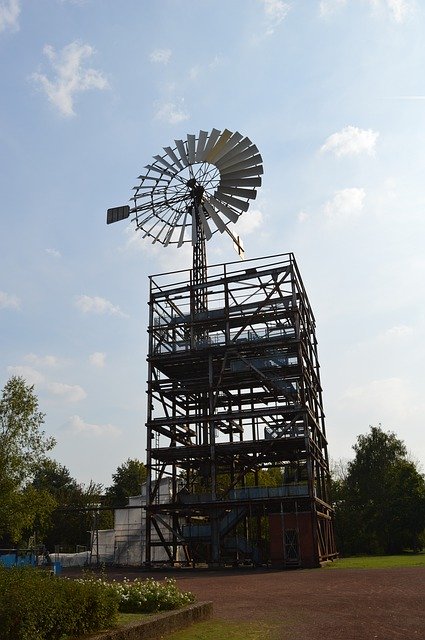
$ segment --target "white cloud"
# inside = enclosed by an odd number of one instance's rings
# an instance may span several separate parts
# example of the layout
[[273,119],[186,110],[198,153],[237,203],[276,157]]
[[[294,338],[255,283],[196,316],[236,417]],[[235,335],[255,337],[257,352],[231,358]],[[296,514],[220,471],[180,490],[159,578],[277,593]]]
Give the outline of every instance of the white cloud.
[[375,0],[369,0],[374,4],[383,4],[388,11],[391,17],[395,22],[400,23],[404,22],[408,16],[411,12],[413,7],[411,3],[407,0],[384,0],[380,3]]
[[113,425],[109,424],[103,425],[93,424],[85,422],[80,416],[74,415],[69,418],[67,425],[67,429],[73,433],[82,435],[95,436],[117,436],[121,434],[121,430]]
[[47,391],[54,395],[61,396],[67,402],[73,403],[78,402],[82,400],[87,397],[87,393],[85,391],[81,386],[77,385],[71,385],[63,383],[57,382],[49,382],[45,384]]
[[59,359],[55,356],[51,355],[39,356],[33,353],[25,355],[25,361],[32,363],[36,366],[40,366],[55,367],[59,365]]
[[91,68],[83,68],[84,60],[91,57],[95,52],[91,46],[74,41],[65,47],[57,54],[51,45],[45,45],[43,52],[51,63],[55,76],[53,80],[49,80],[47,76],[38,72],[33,74],[32,78],[46,94],[48,99],[59,111],[64,117],[75,116],[74,105],[75,96],[79,93],[92,89],[102,90],[108,87],[108,83],[102,72]]
[[96,367],[101,368],[105,366],[106,354],[102,352],[95,352],[89,356],[89,360],[92,365]]
[[20,307],[20,301],[18,297],[14,295],[11,295],[5,292],[1,291],[0,292],[0,309],[5,308],[10,308],[19,309]]
[[57,250],[52,248],[46,248],[45,251],[47,254],[55,258],[59,258],[61,257],[61,253]]
[[325,203],[323,210],[326,217],[330,222],[343,222],[358,217],[361,213],[364,206],[365,192],[363,188],[348,188],[335,192],[333,199]]
[[319,12],[321,17],[325,17],[330,15],[334,13],[339,9],[346,5],[346,0],[321,0],[319,4]]
[[379,339],[387,341],[392,341],[401,339],[411,335],[413,331],[412,327],[405,325],[400,325],[389,328],[385,331],[381,334],[380,333]]
[[[19,365],[15,366],[8,366],[7,369],[10,374],[23,377],[29,385],[36,384],[43,390],[55,396],[60,396],[66,402],[78,402],[84,399],[87,395],[84,389],[78,385],[71,385],[60,382],[50,382],[41,372],[34,368],[26,365]],[[33,354],[28,354],[25,358],[25,360],[39,366],[55,366],[58,360],[53,356],[48,356],[40,357]]]
[[203,65],[197,64],[192,66],[189,70],[189,80],[193,81],[202,76],[204,78],[208,74],[223,65],[224,59],[222,55],[216,54],[209,63]]
[[186,243],[180,248],[170,245],[166,247],[159,243],[153,244],[151,239],[147,237],[145,238],[140,230],[135,230],[131,225],[127,225],[124,232],[127,237],[126,242],[122,249],[126,251],[135,251],[143,253],[148,258],[150,265],[150,272],[165,272],[191,268],[192,264],[192,247],[190,243]]
[[155,119],[172,124],[176,124],[183,121],[189,119],[189,113],[185,110],[184,105],[184,100],[182,99],[177,102],[170,102],[162,103],[156,102],[155,105],[156,110],[155,115]]
[[150,53],[149,56],[150,61],[156,63],[167,64],[171,58],[172,52],[170,49],[156,49]]
[[304,211],[300,211],[298,214],[298,221],[301,223],[303,223],[310,217],[308,213]]
[[31,385],[36,384],[43,384],[45,379],[43,374],[33,368],[28,366],[23,365],[21,366],[8,366],[7,369],[10,374],[14,376],[19,376],[24,378],[27,383]]
[[262,226],[264,217],[261,211],[257,209],[250,209],[240,217],[234,227],[235,232],[243,237],[250,234]]
[[21,9],[20,4],[20,0],[7,0],[0,3],[0,32],[4,31],[9,29],[16,32],[19,28],[18,20],[20,13]]
[[259,0],[264,4],[264,8],[266,23],[266,35],[272,35],[281,22],[285,19],[290,9],[290,4],[281,0]]
[[106,314],[124,317],[129,317],[123,313],[119,307],[114,305],[106,299],[98,296],[93,297],[85,295],[81,295],[76,297],[76,306],[84,313],[91,313],[103,315]]
[[321,152],[332,152],[338,157],[359,155],[363,153],[370,155],[375,154],[375,146],[379,133],[370,129],[366,130],[349,125],[345,127],[340,131],[335,133],[328,137],[324,144],[321,148]]
[[[408,16],[413,10],[413,4],[408,0],[365,0],[371,6],[373,11],[382,14],[388,14],[393,21],[400,24],[406,20]],[[319,4],[319,12],[321,17],[326,17],[331,15],[343,7],[347,5],[347,0],[321,0]],[[359,0],[351,0],[353,4],[357,4]]]

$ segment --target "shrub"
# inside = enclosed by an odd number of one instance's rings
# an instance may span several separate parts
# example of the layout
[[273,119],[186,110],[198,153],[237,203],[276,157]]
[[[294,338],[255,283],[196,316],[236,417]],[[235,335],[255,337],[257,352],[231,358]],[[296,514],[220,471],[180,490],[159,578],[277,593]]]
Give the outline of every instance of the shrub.
[[106,589],[113,590],[118,596],[120,600],[119,611],[129,613],[148,613],[179,608],[194,602],[194,596],[189,592],[184,592],[180,591],[176,584],[175,580],[167,578],[162,583],[150,578],[141,580],[137,578],[131,581],[124,577],[124,582],[108,582],[102,578],[86,577],[79,582],[83,583],[100,584]]
[[77,637],[86,633],[112,626],[116,620],[120,598],[115,590],[107,589],[95,582],[81,582],[58,578],[47,573],[29,568],[0,569],[0,628],[2,632],[1,640],[59,640],[65,635]]
[[194,601],[194,596],[189,592],[183,592],[178,589],[175,580],[166,578],[163,584],[152,579],[148,579],[141,581],[137,579],[132,581],[124,580],[124,582],[117,586],[117,591],[120,595],[120,611],[127,612],[151,612],[176,609],[189,604]]

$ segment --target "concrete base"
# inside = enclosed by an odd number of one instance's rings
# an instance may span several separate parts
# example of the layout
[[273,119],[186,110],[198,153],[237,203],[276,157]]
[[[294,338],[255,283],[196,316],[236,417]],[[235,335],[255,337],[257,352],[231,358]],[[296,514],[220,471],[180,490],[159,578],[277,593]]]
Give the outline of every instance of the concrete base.
[[141,640],[158,640],[176,631],[189,626],[194,623],[209,619],[212,615],[213,609],[212,601],[193,604],[178,610],[169,611],[150,616],[149,620],[132,623],[128,625],[113,629],[99,632],[94,635],[89,636],[89,640]]

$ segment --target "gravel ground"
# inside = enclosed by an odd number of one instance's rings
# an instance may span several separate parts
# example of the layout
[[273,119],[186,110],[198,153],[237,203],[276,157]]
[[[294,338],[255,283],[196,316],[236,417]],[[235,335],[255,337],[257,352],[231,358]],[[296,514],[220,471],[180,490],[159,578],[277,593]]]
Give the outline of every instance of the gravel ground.
[[[199,571],[193,572],[186,570],[148,573],[131,570],[107,570],[108,577],[116,579],[152,576],[160,580],[166,576],[175,578],[181,589],[192,591],[199,600],[212,600],[214,607],[214,616],[228,621],[247,620],[265,621],[274,628],[273,637],[277,640],[360,640],[425,639],[425,568],[412,568],[380,569],[345,569],[337,570],[325,569],[288,571],[256,570]],[[66,575],[75,575],[74,571],[69,570]]]

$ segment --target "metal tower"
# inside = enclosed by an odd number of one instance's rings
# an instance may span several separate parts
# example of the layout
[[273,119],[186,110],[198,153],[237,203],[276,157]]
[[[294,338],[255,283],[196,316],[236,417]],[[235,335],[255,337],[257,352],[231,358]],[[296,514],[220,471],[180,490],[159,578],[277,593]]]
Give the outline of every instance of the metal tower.
[[[164,147],[165,155],[157,156],[134,190],[133,205],[108,210],[108,223],[126,218],[132,213],[138,229],[162,245],[193,243],[192,270],[150,277],[148,373],[146,545],[146,565],[167,564],[207,564],[215,566],[245,562],[281,566],[313,566],[336,555],[332,522],[333,514],[328,495],[329,469],[314,317],[292,253],[240,263],[207,266],[205,243],[217,231],[230,234],[240,255],[244,253],[240,240],[229,228],[248,207],[261,183],[262,159],[255,144],[240,134],[215,129],[175,141],[176,148]],[[169,487],[166,500],[160,498],[160,488],[168,477]]]

